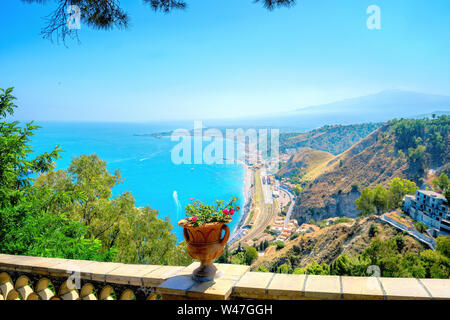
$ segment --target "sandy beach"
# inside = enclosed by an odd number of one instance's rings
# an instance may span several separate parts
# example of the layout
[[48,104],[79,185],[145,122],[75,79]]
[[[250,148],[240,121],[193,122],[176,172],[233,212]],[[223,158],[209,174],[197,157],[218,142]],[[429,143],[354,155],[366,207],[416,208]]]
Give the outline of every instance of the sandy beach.
[[233,233],[230,237],[232,240],[243,225],[244,226],[247,219],[250,211],[250,207],[252,196],[252,190],[251,186],[252,186],[253,177],[254,173],[244,161],[238,161],[244,168],[244,176],[243,178],[244,182],[243,189],[244,199],[244,203],[239,219],[238,223],[233,231]]

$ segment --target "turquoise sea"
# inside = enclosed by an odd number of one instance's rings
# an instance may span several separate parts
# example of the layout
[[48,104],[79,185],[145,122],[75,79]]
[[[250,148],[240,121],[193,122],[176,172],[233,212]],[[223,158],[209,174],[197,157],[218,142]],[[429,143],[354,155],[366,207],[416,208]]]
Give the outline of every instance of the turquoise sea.
[[[178,165],[173,164],[171,160],[171,150],[178,142],[172,141],[168,138],[158,138],[136,135],[149,133],[160,132],[181,128],[191,129],[187,123],[169,124],[159,123],[155,124],[133,123],[102,123],[43,122],[35,124],[41,126],[32,139],[32,145],[35,153],[50,151],[58,144],[65,151],[57,162],[57,169],[66,169],[74,156],[96,153],[107,162],[109,171],[120,169],[124,182],[113,189],[113,196],[117,196],[124,191],[130,190],[135,197],[137,206],[150,206],[159,211],[160,218],[169,217],[170,221],[174,227],[173,231],[180,241],[183,237],[181,228],[177,226],[176,222],[184,217],[184,207],[190,202],[189,198],[196,198],[208,203],[214,203],[215,199],[228,200],[234,195],[239,197],[239,205],[243,207],[244,168],[240,164],[230,165],[208,165],[204,164]],[[235,214],[230,227],[233,232],[239,219],[239,214]]]

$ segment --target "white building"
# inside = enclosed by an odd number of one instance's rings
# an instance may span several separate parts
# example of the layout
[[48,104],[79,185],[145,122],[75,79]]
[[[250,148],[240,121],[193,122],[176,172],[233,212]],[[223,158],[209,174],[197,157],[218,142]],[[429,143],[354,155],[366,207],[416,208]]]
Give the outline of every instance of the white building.
[[403,210],[407,213],[414,219],[422,222],[429,227],[433,236],[444,235],[450,235],[450,213],[448,207],[448,203],[445,197],[441,194],[433,191],[423,190],[417,190],[415,196],[405,196],[403,206]]

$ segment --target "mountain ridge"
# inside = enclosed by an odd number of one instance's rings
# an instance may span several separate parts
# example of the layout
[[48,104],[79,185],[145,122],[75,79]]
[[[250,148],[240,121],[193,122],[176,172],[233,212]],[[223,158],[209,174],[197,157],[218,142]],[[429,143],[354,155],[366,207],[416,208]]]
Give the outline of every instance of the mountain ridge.
[[[250,123],[254,126],[264,126],[284,128],[295,128],[307,131],[312,130],[327,125],[348,125],[357,123],[380,122],[385,122],[395,118],[416,118],[422,115],[430,115],[436,112],[450,114],[450,96],[444,95],[431,94],[402,90],[386,90],[380,92],[353,98],[339,100],[334,102],[299,108],[293,110],[237,119],[230,119],[226,121],[221,121],[223,125],[229,124],[234,126],[239,125],[247,125]],[[216,121],[209,121],[207,125],[211,125]]]

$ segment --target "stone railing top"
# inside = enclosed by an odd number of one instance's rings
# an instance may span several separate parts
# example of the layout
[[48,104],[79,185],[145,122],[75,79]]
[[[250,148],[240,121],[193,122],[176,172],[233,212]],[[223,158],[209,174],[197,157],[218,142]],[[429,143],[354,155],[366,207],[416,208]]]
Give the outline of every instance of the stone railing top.
[[200,283],[194,281],[191,277],[191,273],[200,264],[196,262],[186,267],[153,265],[141,265],[39,257],[19,256],[0,254],[0,273],[11,271],[19,273],[28,273],[54,277],[67,277],[74,272],[79,272],[80,279],[112,284],[154,288],[156,293],[162,294],[164,298],[213,299],[243,298],[250,299],[427,299],[450,299],[450,279],[381,278],[373,277],[324,276],[283,274],[256,272],[250,272],[250,266],[226,264],[216,264],[219,276],[215,281]]

